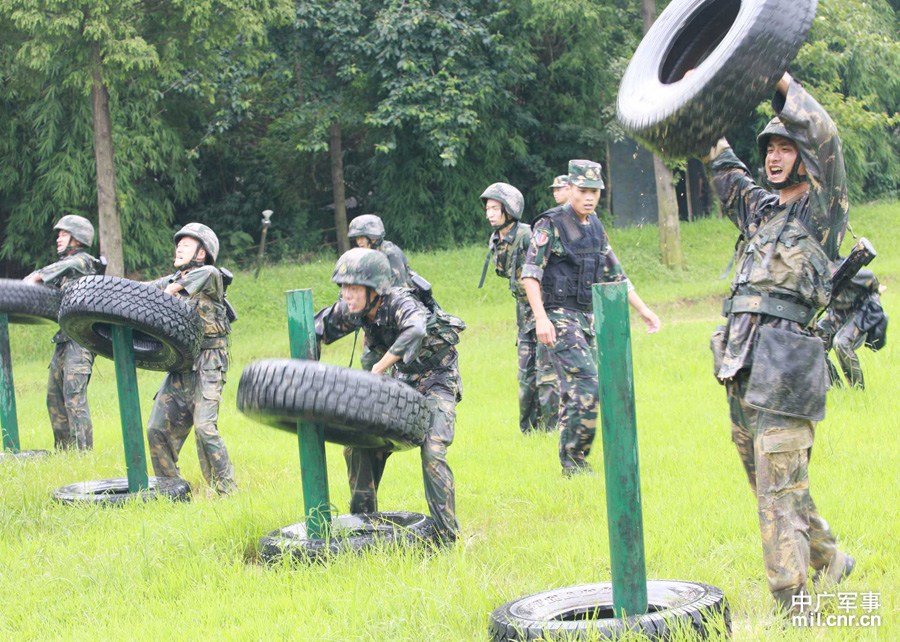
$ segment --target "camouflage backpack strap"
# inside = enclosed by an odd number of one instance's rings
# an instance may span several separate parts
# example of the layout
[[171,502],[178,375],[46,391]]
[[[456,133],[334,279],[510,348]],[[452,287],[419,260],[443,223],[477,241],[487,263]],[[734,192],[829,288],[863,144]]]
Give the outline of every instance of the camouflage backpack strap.
[[496,250],[496,245],[493,241],[493,235],[490,242],[489,240],[489,247],[488,252],[485,258],[482,272],[478,286],[479,290],[482,288],[486,278],[486,274],[489,266],[490,260]]

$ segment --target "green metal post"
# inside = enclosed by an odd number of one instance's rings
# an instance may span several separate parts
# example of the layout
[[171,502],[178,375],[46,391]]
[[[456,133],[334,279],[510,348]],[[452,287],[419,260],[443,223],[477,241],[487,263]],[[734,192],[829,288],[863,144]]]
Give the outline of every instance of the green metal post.
[[643,535],[631,346],[626,283],[610,283],[593,285],[593,304],[598,345],[598,367],[600,387],[600,407],[602,418],[602,434],[614,610],[619,616],[644,614],[647,610],[647,589]]
[[120,413],[123,435],[129,492],[133,493],[149,488],[144,440],[133,346],[133,333],[130,327],[113,324],[111,328],[111,335],[117,384]]
[[0,430],[2,434],[3,449],[18,452],[20,448],[14,386],[12,372],[10,343],[9,338],[9,322],[7,313],[0,313]]
[[[322,425],[298,421],[298,435],[303,493],[308,537],[321,539],[327,537],[331,521],[330,501],[328,488],[324,432]],[[310,289],[287,291],[288,328],[292,358],[315,360],[317,356],[317,344],[315,331],[312,293]]]

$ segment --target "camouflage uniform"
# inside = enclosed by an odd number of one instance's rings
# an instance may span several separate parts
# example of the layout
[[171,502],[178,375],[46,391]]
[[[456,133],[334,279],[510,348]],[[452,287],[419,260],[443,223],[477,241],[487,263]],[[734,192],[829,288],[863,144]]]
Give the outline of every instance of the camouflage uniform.
[[204,337],[200,352],[190,372],[168,372],[156,396],[147,426],[148,441],[155,475],[166,477],[179,477],[180,473],[177,463],[180,451],[193,425],[201,471],[210,486],[220,493],[227,493],[235,489],[234,471],[224,442],[217,429],[218,411],[228,366],[227,337],[231,330],[224,308],[224,287],[221,274],[215,266],[209,265],[178,272],[151,283],[162,290],[172,283],[180,284],[183,288],[176,296],[186,297],[186,301],[198,311],[202,322]]
[[[559,455],[564,472],[568,473],[589,468],[585,460],[589,453],[595,436],[599,390],[591,289],[593,283],[627,281],[622,267],[609,244],[602,222],[592,213],[583,224],[569,203],[546,211],[536,220],[522,275],[540,281],[544,308],[556,331],[556,342],[548,351],[558,380],[560,400],[559,423],[560,432]],[[602,187],[598,164],[585,161],[573,161],[570,165],[570,181],[572,185],[593,188]],[[585,182],[585,174],[590,176],[589,182]]]
[[[779,196],[755,184],[747,169],[727,147],[710,162],[714,185],[726,212],[746,240],[737,247],[737,273],[724,308],[728,321],[713,349],[718,353],[717,378],[726,384],[732,425],[732,436],[757,500],[768,586],[781,608],[791,610],[793,597],[806,589],[808,565],[820,572],[846,556],[838,551],[827,522],[819,516],[809,491],[808,468],[816,420],[824,416],[824,361],[820,343],[806,328],[815,311],[826,304],[831,288],[829,260],[836,259],[847,221],[848,206],[845,171],[839,138],[830,117],[800,85],[792,81],[785,97],[777,95],[773,105],[781,121],[773,120],[759,138],[763,156],[769,135],[780,135],[780,126],[796,145],[808,174],[809,191],[791,203],[779,204]],[[804,380],[799,386],[808,395],[785,396],[786,387],[757,384],[792,367]],[[781,342],[781,350],[761,347],[770,336]]]
[[369,238],[371,242],[371,248],[383,252],[388,259],[392,275],[392,287],[413,288],[408,260],[400,247],[384,238],[385,234],[385,228],[381,218],[373,214],[364,214],[353,219],[350,224],[348,232],[348,238],[354,240],[359,237]]
[[[54,434],[54,441],[56,449],[66,449],[74,446],[81,450],[90,450],[93,445],[92,425],[87,396],[87,386],[91,376],[94,355],[69,338],[60,329],[53,338],[55,349],[49,368],[47,406]],[[86,275],[97,274],[96,260],[85,251],[77,251],[38,271],[45,284],[61,288],[69,282]]]
[[519,425],[523,434],[534,430],[555,431],[558,422],[559,396],[557,379],[547,348],[536,340],[534,314],[528,302],[521,278],[532,230],[529,225],[516,221],[512,229],[505,235],[498,231],[493,232],[489,243],[497,276],[508,280],[511,293],[516,301],[519,401]]
[[[859,272],[845,288],[834,297],[825,315],[817,324],[817,332],[826,344],[827,349],[834,349],[841,369],[850,385],[861,389],[865,388],[864,377],[856,351],[866,340],[868,330],[864,328],[862,307],[870,302],[880,308],[879,283],[872,271],[863,269]],[[840,377],[829,360],[832,384],[841,385]]]
[[[446,542],[456,540],[460,527],[456,518],[454,477],[445,457],[454,437],[456,405],[462,398],[462,388],[455,345],[465,325],[460,320],[437,309],[431,313],[408,289],[394,288],[379,297],[380,304],[373,320],[350,313],[342,300],[316,314],[316,332],[324,343],[328,344],[363,327],[368,357],[362,366],[369,371],[387,352],[403,357],[394,367],[394,376],[424,395],[433,415],[421,452],[426,501],[441,536]],[[351,492],[350,512],[367,513],[377,511],[377,492],[390,449],[345,448]]]

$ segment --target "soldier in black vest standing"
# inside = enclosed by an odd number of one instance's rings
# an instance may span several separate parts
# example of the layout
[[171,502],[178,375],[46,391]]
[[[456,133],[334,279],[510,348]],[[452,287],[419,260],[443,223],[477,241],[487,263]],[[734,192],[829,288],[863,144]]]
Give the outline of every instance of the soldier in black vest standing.
[[[599,387],[593,322],[591,285],[595,283],[627,281],[622,267],[609,244],[604,227],[594,213],[603,185],[600,164],[587,160],[572,160],[569,164],[569,202],[540,214],[533,226],[533,233],[522,274],[524,286],[535,317],[537,339],[547,347],[560,384],[560,435],[559,454],[564,476],[592,471],[584,459],[589,454],[596,430],[598,393]],[[652,333],[658,331],[661,321],[640,298],[629,282],[628,300]]]

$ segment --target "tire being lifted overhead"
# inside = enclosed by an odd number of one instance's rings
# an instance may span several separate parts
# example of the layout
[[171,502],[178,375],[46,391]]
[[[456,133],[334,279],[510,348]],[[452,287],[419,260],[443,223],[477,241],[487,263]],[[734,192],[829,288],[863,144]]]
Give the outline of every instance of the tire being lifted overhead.
[[133,332],[135,367],[149,370],[179,372],[190,370],[199,352],[202,338],[201,322],[198,313],[182,300],[148,284],[111,276],[90,275],[80,278],[65,288],[59,312],[59,325],[68,336],[87,349],[104,357],[113,358],[111,325],[128,326]]
[[[620,84],[617,105],[618,120],[627,132],[668,157],[702,156],[729,129],[752,115],[757,104],[768,97],[803,43],[815,16],[817,0],[673,0],[658,17],[635,51]],[[684,77],[690,69],[695,73]]]
[[[682,630],[692,631],[704,640],[711,631],[724,636],[730,635],[730,613],[722,591],[716,587],[694,582],[663,580],[647,581],[648,601],[648,613],[624,618],[615,618],[611,583],[602,583],[572,586],[543,592],[517,599],[498,608],[490,615],[489,632],[491,642],[546,640],[560,640],[613,639],[630,631],[656,640],[666,640]],[[721,621],[721,626],[715,627],[715,620]]]
[[301,359],[269,359],[255,362],[244,368],[238,388],[237,406],[240,411],[268,425],[296,432],[296,421],[307,421],[322,424],[326,441],[351,446],[366,448],[388,447],[394,450],[404,450],[421,446],[432,416],[422,395],[410,386],[391,378],[363,371]]
[[57,322],[61,296],[61,291],[57,288],[44,285],[39,285],[13,279],[0,279],[0,313],[8,314],[10,323],[28,324],[52,322]]
[[416,513],[404,512],[378,512],[337,516],[332,519],[330,536],[326,539],[308,538],[305,523],[298,523],[272,532],[261,538],[259,545],[259,558],[268,563],[276,563],[287,555],[300,562],[324,562],[334,555],[350,552],[359,552],[378,546],[440,545],[433,518]]

